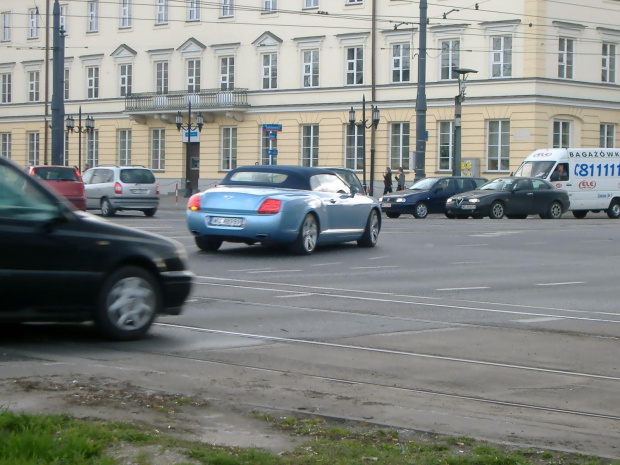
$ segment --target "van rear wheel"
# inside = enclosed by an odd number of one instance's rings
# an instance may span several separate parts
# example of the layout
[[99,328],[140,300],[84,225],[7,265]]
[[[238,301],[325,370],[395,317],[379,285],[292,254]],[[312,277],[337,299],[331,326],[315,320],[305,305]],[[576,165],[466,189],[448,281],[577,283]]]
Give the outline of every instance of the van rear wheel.
[[609,218],[613,219],[617,219],[620,218],[620,202],[618,199],[614,199],[607,210],[607,214]]

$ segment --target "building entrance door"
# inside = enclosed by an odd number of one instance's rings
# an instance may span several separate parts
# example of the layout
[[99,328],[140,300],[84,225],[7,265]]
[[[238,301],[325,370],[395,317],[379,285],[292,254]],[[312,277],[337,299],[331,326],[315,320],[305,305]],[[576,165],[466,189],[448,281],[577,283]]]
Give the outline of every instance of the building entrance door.
[[192,193],[196,193],[198,191],[198,187],[200,175],[200,143],[190,143],[189,150],[189,163],[190,161],[189,177]]

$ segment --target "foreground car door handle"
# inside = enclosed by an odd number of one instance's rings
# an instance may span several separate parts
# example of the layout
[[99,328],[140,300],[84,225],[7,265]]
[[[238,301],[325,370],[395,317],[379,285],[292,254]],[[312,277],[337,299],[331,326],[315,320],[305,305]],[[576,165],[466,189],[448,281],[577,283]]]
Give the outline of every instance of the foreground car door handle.
[[329,202],[333,204],[335,204],[337,201],[334,199],[330,199]]

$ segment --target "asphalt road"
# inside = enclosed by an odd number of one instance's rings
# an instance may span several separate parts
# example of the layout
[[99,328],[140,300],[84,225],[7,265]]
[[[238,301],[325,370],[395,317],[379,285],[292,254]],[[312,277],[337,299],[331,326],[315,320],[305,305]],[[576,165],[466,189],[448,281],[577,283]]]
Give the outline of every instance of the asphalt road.
[[28,363],[2,364],[2,378],[35,372],[46,376],[65,370],[94,375],[104,372],[153,388],[195,394],[233,404],[365,421],[396,428],[413,429],[620,458],[620,306],[617,301],[620,222],[595,213],[580,221],[568,214],[556,221],[531,217],[525,220],[449,220],[442,216],[385,218],[377,248],[358,248],[354,243],[322,248],[309,257],[292,256],[285,250],[225,243],[216,255],[197,250],[184,224],[184,199],[166,198],[155,218],[122,212],[111,221],[173,237],[187,247],[197,283],[182,316],[161,318],[144,341],[120,344],[76,338],[12,341],[9,349],[30,356]]

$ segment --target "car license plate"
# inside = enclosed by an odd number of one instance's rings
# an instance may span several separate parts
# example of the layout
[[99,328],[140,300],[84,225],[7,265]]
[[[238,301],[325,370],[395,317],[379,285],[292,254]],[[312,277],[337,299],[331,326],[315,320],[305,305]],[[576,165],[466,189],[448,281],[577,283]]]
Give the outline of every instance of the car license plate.
[[134,194],[145,194],[149,191],[146,189],[131,189],[131,192]]
[[462,205],[461,208],[463,210],[473,210],[477,207],[474,205]]
[[381,208],[389,208],[391,207],[391,203],[381,203]]
[[209,225],[214,226],[242,227],[244,226],[244,218],[222,217],[211,217],[209,221]]

